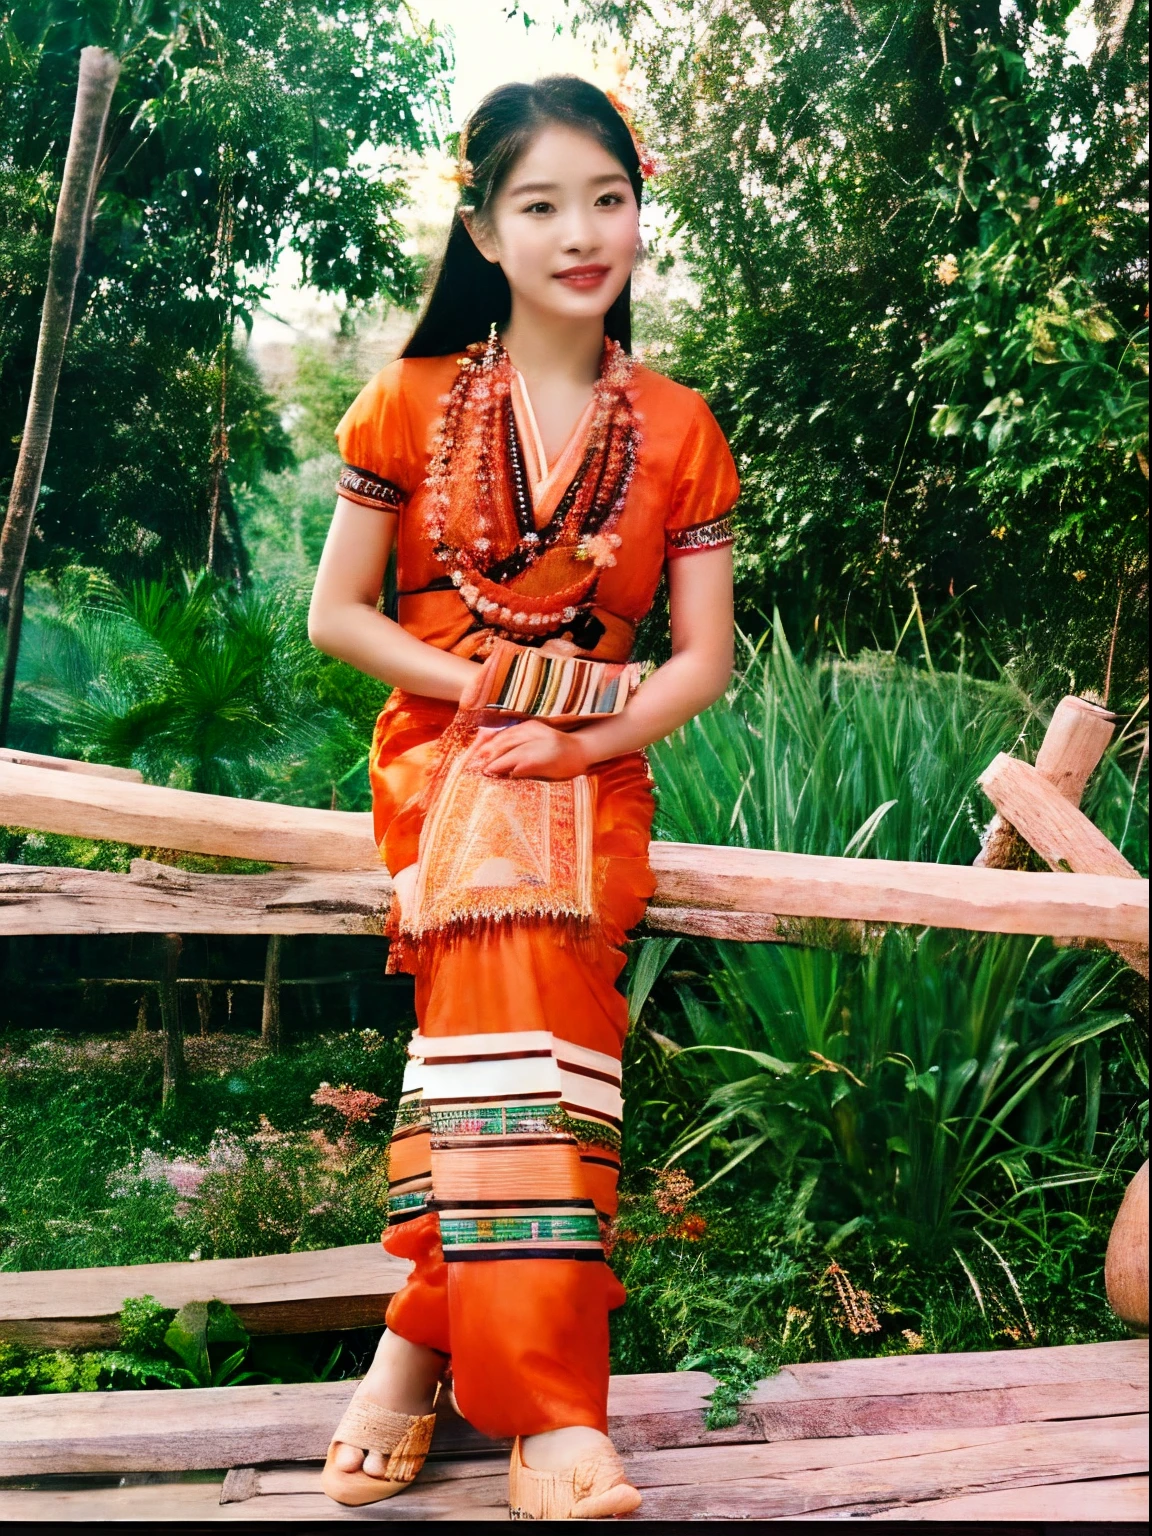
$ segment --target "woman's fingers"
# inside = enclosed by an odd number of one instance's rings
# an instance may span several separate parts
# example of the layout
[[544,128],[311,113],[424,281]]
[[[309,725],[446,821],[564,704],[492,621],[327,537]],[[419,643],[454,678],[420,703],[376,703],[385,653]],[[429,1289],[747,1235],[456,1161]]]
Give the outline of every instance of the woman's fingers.
[[483,767],[510,749],[520,744],[525,738],[524,727],[519,725],[504,728],[492,736],[477,749],[475,756],[477,762]]

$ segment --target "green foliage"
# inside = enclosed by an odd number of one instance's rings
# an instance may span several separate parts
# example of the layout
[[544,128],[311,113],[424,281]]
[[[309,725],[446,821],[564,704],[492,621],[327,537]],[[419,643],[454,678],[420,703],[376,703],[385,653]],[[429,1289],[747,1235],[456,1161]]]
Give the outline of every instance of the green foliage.
[[920,935],[891,932],[872,954],[851,956],[785,946],[721,946],[711,984],[722,1006],[711,1010],[687,989],[681,994],[686,1017],[718,1083],[709,1096],[700,1125],[688,1131],[670,1155],[678,1158],[703,1145],[722,1160],[714,1178],[722,1178],[747,1157],[768,1151],[785,1178],[799,1160],[822,1169],[825,1209],[855,1229],[863,1222],[895,1230],[947,1228],[985,1210],[990,1199],[1032,1184],[1043,1170],[1090,1179],[1096,1172],[1091,1135],[1075,1146],[1076,1117],[1098,1118],[1100,1086],[1087,1048],[1126,1017],[1106,1004],[1111,961],[1089,964],[1063,953],[1043,958],[1031,940],[962,936],[932,929]]
[[785,1365],[824,1360],[1092,1342],[1124,1335],[1103,1297],[1102,1267],[1114,1205],[1103,1201],[1076,1216],[1036,1201],[1032,1229],[1008,1228],[989,1241],[973,1235],[950,1247],[919,1231],[904,1238],[859,1231],[830,1251],[827,1234],[809,1210],[814,1185],[810,1177],[788,1182],[747,1181],[723,1201],[718,1190],[702,1196],[679,1174],[685,1208],[669,1211],[665,1192],[669,1175],[633,1170],[621,1208],[612,1263],[628,1289],[628,1303],[613,1319],[614,1371],[708,1370],[720,1383],[708,1410],[714,1428],[734,1422],[742,1398],[757,1381]]
[[[371,1031],[317,1037],[270,1057],[253,1042],[233,1037],[186,1041],[192,1072],[185,1091],[169,1112],[161,1111],[161,1047],[157,1034],[77,1043],[56,1036],[6,1037],[0,1071],[0,1268],[10,1270],[77,1268],[283,1251],[373,1240],[381,1229],[388,1110],[398,1096],[407,1019],[401,1018],[396,1039]],[[354,1082],[386,1101],[375,1120],[342,1145],[326,1112],[311,1097],[324,1079]]]
[[1095,8],[1100,45],[1081,58],[1065,33],[1071,6],[1012,5],[770,4],[762,0],[573,0],[573,14],[621,26],[641,82],[639,112],[646,137],[665,165],[652,190],[667,215],[653,249],[656,261],[683,261],[696,291],[647,328],[658,364],[706,393],[731,439],[743,480],[737,592],[746,624],[779,605],[796,636],[833,622],[849,650],[895,636],[913,582],[929,624],[958,605],[971,634],[993,631],[996,651],[1026,646],[1075,672],[1079,684],[1139,699],[1145,674],[1146,396],[1147,7]]
[[154,1353],[163,1347],[168,1330],[175,1317],[175,1309],[162,1307],[152,1295],[146,1295],[136,1298],[129,1298],[124,1301],[119,1318],[120,1336],[122,1347],[129,1352]]
[[334,453],[334,428],[366,383],[363,365],[356,346],[343,346],[333,355],[306,343],[296,348],[296,364],[291,393],[293,443],[298,457],[303,460]]
[[307,638],[304,595],[296,591],[250,590],[238,593],[205,574],[175,582],[138,582],[123,590],[98,571],[73,569],[61,584],[57,602],[45,593],[30,608],[14,717],[31,734],[38,730],[46,751],[141,769],[146,780],[200,791],[359,809],[367,791],[364,747],[384,695],[383,686],[314,650]]
[[142,576],[206,562],[211,540],[214,567],[242,580],[248,567],[231,491],[286,467],[292,456],[272,403],[234,339],[236,322],[248,323],[280,249],[294,250],[310,283],[351,303],[412,301],[419,280],[398,217],[408,190],[395,158],[432,144],[442,110],[447,53],[436,27],[420,23],[401,0],[333,5],[326,0],[277,0],[254,8],[229,0],[193,5],[174,0],[134,5],[58,0],[50,6],[17,3],[0,12],[0,363],[0,490],[14,465],[35,348],[48,241],[74,101],[78,50],[90,42],[112,47],[122,60],[46,470],[34,569],[105,560],[113,570]]
[[0,1397],[47,1392],[232,1386],[246,1382],[319,1381],[331,1379],[344,1348],[338,1341],[323,1364],[313,1363],[311,1350],[290,1338],[252,1340],[230,1308],[217,1300],[189,1302],[178,1311],[163,1307],[150,1295],[125,1300],[119,1319],[121,1347],[94,1351],[26,1351],[9,1344],[0,1344]]
[[[709,1369],[718,1379],[709,1422],[730,1423],[752,1382],[786,1363],[867,1355],[1080,1342],[1122,1334],[1103,1297],[1103,1257],[1111,1221],[1126,1181],[1147,1152],[1146,986],[1111,957],[1021,937],[804,922],[781,945],[646,940],[633,951],[628,985],[632,1028],[625,1051],[624,1191],[612,1260],[630,1295],[613,1328],[617,1370]],[[998,750],[1035,751],[1049,713],[1009,672],[994,683],[936,669],[922,634],[923,666],[878,654],[798,662],[778,622],[770,643],[754,649],[726,700],[651,750],[661,837],[834,855],[970,863],[991,809],[975,789],[977,775]],[[1141,722],[1130,722],[1089,786],[1085,808],[1140,867],[1147,868],[1147,793]]]
[[[770,1157],[783,1178],[799,1165],[821,1168],[827,1219],[852,1226],[949,1228],[1046,1174],[1068,1179],[1095,1177],[1094,1138],[1100,1112],[1099,1038],[1128,1020],[1116,987],[1117,962],[1024,938],[798,921],[793,944],[715,944],[704,976],[676,990],[691,1044],[675,1061],[710,1086],[699,1117],[668,1151],[673,1160],[698,1151],[721,1179],[747,1159]],[[997,752],[1042,734],[1042,711],[1014,687],[905,666],[890,656],[798,666],[778,623],[766,658],[753,657],[729,699],[653,749],[661,834],[682,840],[839,855],[970,863],[990,809],[977,793],[975,777]],[[1116,750],[1088,804],[1119,843],[1121,814],[1136,857],[1147,859],[1147,790],[1127,782]],[[632,993],[637,1014],[672,954],[665,940],[636,964]],[[1087,1129],[1078,1141],[1072,1133],[1079,1115]]]
[[[1147,326],[1125,327],[1107,307],[1115,244],[1131,242],[1133,216],[1122,206],[1100,207],[1100,184],[1078,178],[1052,186],[1052,150],[1036,131],[1043,112],[1055,126],[1094,116],[1094,104],[1080,70],[1057,80],[1007,47],[980,40],[968,63],[970,94],[956,114],[959,141],[948,179],[936,196],[950,210],[957,186],[979,233],[960,265],[946,257],[935,274],[947,290],[935,317],[945,337],[923,354],[917,369],[927,381],[945,386],[948,397],[928,422],[933,436],[969,436],[986,450],[969,471],[971,480],[993,482],[1009,517],[1012,501],[1051,473],[1074,469],[1102,452],[1136,470],[1135,455],[1147,448]],[[1057,534],[1083,530],[1090,507],[1075,503]]]

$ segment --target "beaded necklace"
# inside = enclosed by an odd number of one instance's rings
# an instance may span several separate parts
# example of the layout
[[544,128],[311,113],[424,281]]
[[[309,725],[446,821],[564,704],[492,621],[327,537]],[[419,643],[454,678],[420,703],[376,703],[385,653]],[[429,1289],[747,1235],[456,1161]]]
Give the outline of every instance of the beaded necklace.
[[634,472],[639,438],[629,390],[633,367],[631,359],[615,341],[606,340],[600,375],[594,387],[594,408],[584,456],[549,523],[536,528],[528,479],[512,406],[512,364],[494,329],[487,342],[470,345],[444,403],[444,413],[434,439],[426,479],[426,531],[462,600],[484,626],[520,643],[555,637],[573,624],[587,623],[601,570],[614,564],[621,539],[615,531]]

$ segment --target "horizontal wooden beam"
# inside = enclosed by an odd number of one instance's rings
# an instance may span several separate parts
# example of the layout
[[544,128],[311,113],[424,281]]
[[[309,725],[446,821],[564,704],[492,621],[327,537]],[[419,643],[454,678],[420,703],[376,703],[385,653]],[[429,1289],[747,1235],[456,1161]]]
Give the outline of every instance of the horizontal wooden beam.
[[[5,870],[1,892],[0,932],[378,932],[391,890],[371,837],[371,816],[242,800],[0,762],[0,824],[298,866],[261,877],[191,875],[153,864],[124,878],[81,871]],[[658,842],[650,848],[657,886],[650,929],[718,936],[717,913],[731,937],[796,938],[795,920],[910,924],[1139,943],[1147,938],[1147,883],[1122,881],[1112,870],[1079,877]],[[1081,814],[1061,799],[1070,816]]]
[[[830,1441],[967,1426],[979,1427],[1138,1415],[1147,1406],[1147,1341],[1122,1341],[1064,1347],[980,1352],[958,1356],[921,1355],[788,1366],[759,1386],[740,1410],[739,1422],[718,1431],[704,1429],[704,1410],[715,1381],[702,1371],[612,1377],[608,1399],[609,1432],[621,1453],[634,1454],[654,1449],[822,1440],[829,1451]],[[346,1381],[161,1392],[71,1393],[0,1399],[0,1475],[196,1470],[321,1457],[356,1383]],[[498,1447],[446,1412],[437,1426],[433,1450],[480,1452]]]
[[106,779],[117,779],[129,782],[143,783],[143,775],[139,770],[111,765],[93,763],[32,752],[22,749],[0,748],[0,762],[65,772],[85,774]]
[[838,857],[654,842],[649,852],[658,883],[653,907],[695,908],[714,913],[774,916],[786,929],[794,919],[828,919],[847,922],[945,927],[975,931],[1130,940],[1147,937],[1148,884],[1104,876],[1071,876],[924,863]]
[[132,845],[315,868],[380,870],[370,814],[332,811],[212,795],[0,761],[0,824]]
[[189,1301],[219,1299],[231,1306],[251,1334],[283,1334],[382,1326],[387,1303],[407,1278],[411,1264],[385,1254],[377,1242],[330,1249],[260,1257],[0,1274],[0,1339],[35,1348],[114,1346],[120,1341],[117,1317],[126,1299],[151,1294],[164,1307],[178,1309]]
[[[658,887],[646,924],[646,930],[757,942],[776,941],[856,948],[872,925],[893,924],[1138,942],[1147,937],[1148,883],[1109,876],[1075,876],[783,853],[656,842],[650,850]],[[260,875],[197,874],[138,859],[127,876],[70,868],[0,865],[0,934],[149,932],[382,934],[392,882],[379,866],[373,871],[280,870]]]
[[389,875],[378,863],[374,871],[281,870],[257,875],[221,875],[192,873],[148,860],[133,860],[129,875],[61,867],[0,865],[0,934],[159,932],[233,934],[382,934],[392,892]]

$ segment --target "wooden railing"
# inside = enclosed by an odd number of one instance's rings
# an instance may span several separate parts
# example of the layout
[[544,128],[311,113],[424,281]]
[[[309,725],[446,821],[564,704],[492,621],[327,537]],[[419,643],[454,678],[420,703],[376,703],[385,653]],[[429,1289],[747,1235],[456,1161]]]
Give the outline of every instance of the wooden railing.
[[[1112,716],[1080,699],[1065,699],[1058,707],[1035,766],[1001,753],[979,780],[997,812],[976,867],[824,856],[657,842],[649,850],[658,886],[646,921],[649,931],[753,941],[830,942],[851,941],[871,925],[898,923],[1107,942],[1147,972],[1148,883],[1077,807],[1081,793],[1113,733]],[[0,759],[0,824],[170,850],[268,862],[278,867],[258,875],[192,874],[156,860],[137,859],[126,876],[52,866],[0,866],[0,933],[182,932],[186,933],[380,933],[392,890],[372,839],[370,816],[208,795],[144,784],[128,771],[10,752]],[[1026,841],[1054,873],[1015,869]]]

